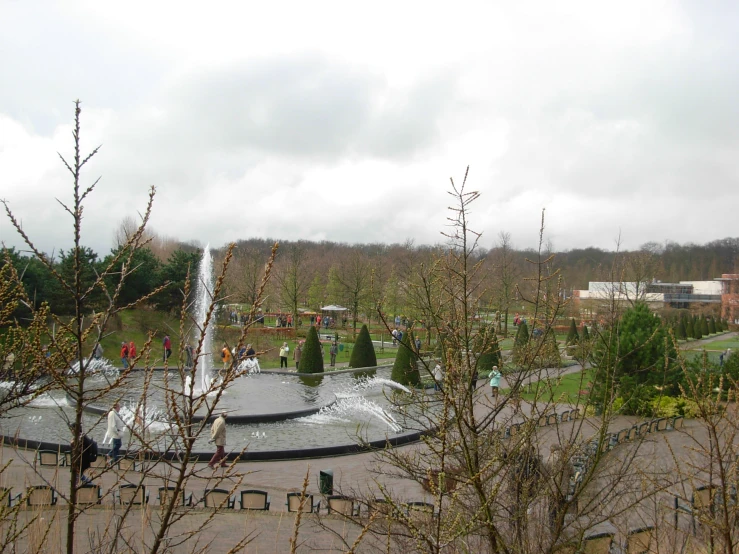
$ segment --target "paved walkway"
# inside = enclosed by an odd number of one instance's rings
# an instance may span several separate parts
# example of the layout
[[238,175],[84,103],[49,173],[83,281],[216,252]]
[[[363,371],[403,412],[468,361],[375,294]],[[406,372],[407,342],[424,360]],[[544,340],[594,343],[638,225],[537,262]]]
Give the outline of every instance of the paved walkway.
[[[407,501],[433,501],[417,482],[392,476],[375,452],[320,459],[238,463],[231,471],[221,470],[214,472],[201,464],[195,464],[198,476],[188,482],[186,491],[201,499],[205,489],[217,487],[237,491],[253,488],[265,490],[271,495],[271,509],[268,514],[230,509],[218,514],[197,537],[206,543],[212,541],[209,552],[227,552],[241,537],[250,536],[252,542],[242,551],[272,553],[289,552],[289,542],[295,521],[294,515],[286,512],[286,493],[300,489],[307,473],[309,493],[319,497],[318,472],[324,469],[334,470],[334,491],[366,498],[379,496],[379,486],[387,487],[396,498]],[[79,537],[80,553],[89,551],[89,532],[100,533],[121,514],[124,508],[112,501],[119,480],[136,483],[142,479],[151,495],[150,506],[135,515],[130,530],[133,536],[152,536],[148,529],[158,514],[157,488],[167,481],[168,467],[161,465],[144,475],[138,472],[106,472],[96,478],[105,494],[102,505],[83,514]],[[656,434],[638,445],[638,466],[663,475],[674,473],[674,454],[689,460],[698,468],[703,467],[696,459],[695,440],[702,440],[703,431],[695,422],[687,422],[686,431]],[[9,464],[0,477],[0,485],[12,488],[17,493],[32,485],[51,484],[63,495],[68,491],[68,472],[66,468],[34,467],[34,453],[1,447],[0,464]],[[320,548],[323,552],[344,552],[348,550],[342,539],[351,544],[361,531],[361,527],[336,516],[328,516],[323,509],[321,515],[303,515],[300,528],[298,553]],[[544,456],[548,455],[548,446],[564,437],[588,438],[598,430],[598,420],[583,419],[539,429],[537,441]],[[176,526],[178,533],[195,531],[212,516],[212,510],[197,508]],[[44,520],[54,526],[49,540],[63,542],[65,507],[55,510],[46,510]],[[489,389],[482,380],[476,394],[475,411],[480,418],[495,406]],[[636,418],[618,416],[610,423],[609,431],[614,432],[635,424]],[[356,552],[377,552],[376,537],[366,537]],[[632,528],[636,522],[629,519],[634,514],[625,514],[622,521],[608,522],[615,527]],[[400,452],[421,453],[424,445],[416,444],[399,448]],[[512,409],[507,407],[500,414],[500,420],[513,418]],[[537,409],[524,401],[521,409],[527,414],[533,414]],[[620,450],[627,458],[636,446],[622,446]],[[579,371],[579,365],[555,372],[559,374]],[[544,370],[540,378],[554,376],[554,370]],[[31,518],[37,510],[27,510],[21,517]]]

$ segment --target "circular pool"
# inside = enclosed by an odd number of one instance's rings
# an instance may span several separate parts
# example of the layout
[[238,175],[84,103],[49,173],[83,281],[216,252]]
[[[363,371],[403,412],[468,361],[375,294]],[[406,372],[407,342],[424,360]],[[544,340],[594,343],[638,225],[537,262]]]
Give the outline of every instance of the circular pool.
[[[312,376],[264,373],[241,377],[226,389],[218,403],[217,411],[229,411],[227,450],[233,455],[245,450],[242,459],[268,459],[312,457],[353,452],[369,445],[400,444],[418,439],[421,431],[394,409],[391,392],[400,386],[389,380],[390,368],[381,368],[369,375],[365,372],[345,372]],[[125,421],[132,422],[137,405],[145,402],[147,431],[157,450],[176,452],[175,434],[166,412],[165,389],[181,396],[184,386],[178,375],[156,372],[147,376],[143,372],[132,374],[124,386],[102,399],[88,405],[83,418],[83,430],[105,450],[106,415],[116,396],[121,398],[121,413]],[[0,432],[7,437],[20,437],[44,443],[68,444],[69,436],[66,421],[73,418],[73,411],[64,393],[52,391],[34,400],[29,406],[13,410],[8,418],[0,421]],[[205,455],[214,449],[208,444],[209,434],[207,427],[195,443],[195,450]],[[135,451],[142,446],[127,436],[124,440],[124,447]],[[108,378],[101,374],[92,383],[93,387],[104,387]]]

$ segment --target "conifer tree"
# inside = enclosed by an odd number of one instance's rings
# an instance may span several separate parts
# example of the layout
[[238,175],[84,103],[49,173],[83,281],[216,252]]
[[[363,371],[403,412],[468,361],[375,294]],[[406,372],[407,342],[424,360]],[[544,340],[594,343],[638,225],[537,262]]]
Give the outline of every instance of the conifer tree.
[[708,322],[709,335],[710,334],[715,334],[717,331],[716,324],[715,320],[713,316],[711,316]]
[[350,358],[349,367],[356,368],[373,367],[377,366],[377,360],[375,350],[368,330],[367,325],[363,325],[358,335]]
[[298,373],[324,373],[323,354],[323,349],[318,336],[315,326],[311,326],[308,331],[307,337],[303,349],[298,368]]
[[579,343],[580,338],[577,329],[576,324],[574,318],[571,318],[570,322],[570,326],[566,340],[566,345],[571,345]]
[[694,335],[697,341],[698,340],[702,339],[703,335],[700,321],[696,321],[693,326],[694,334]]
[[492,325],[489,329],[489,340],[485,351],[480,354],[477,360],[476,370],[479,372],[492,370],[493,366],[501,366],[500,351],[500,347],[496,335],[494,327]]
[[398,352],[392,370],[391,379],[396,382],[405,385],[416,385],[420,384],[420,374],[417,365],[417,356],[413,347],[409,346],[413,343],[412,331],[407,331],[403,336],[398,346]]
[[529,341],[529,334],[527,325],[525,322],[520,324],[514,341],[513,352],[513,359],[516,364],[523,359],[524,353]]
[[705,317],[701,317],[700,319],[701,329],[701,333],[704,337],[709,335],[709,328],[708,323]]
[[688,318],[686,322],[686,336],[688,339],[692,338],[696,338],[695,335],[695,331],[693,325],[692,319]]
[[583,325],[582,332],[582,341],[584,342],[590,340],[589,332],[587,326],[585,325]]
[[687,332],[684,319],[680,319],[677,326],[676,331],[677,338],[681,340],[686,340],[687,338]]
[[541,342],[536,360],[536,366],[543,368],[554,368],[561,367],[561,358],[554,330],[550,328],[543,337],[538,338]]

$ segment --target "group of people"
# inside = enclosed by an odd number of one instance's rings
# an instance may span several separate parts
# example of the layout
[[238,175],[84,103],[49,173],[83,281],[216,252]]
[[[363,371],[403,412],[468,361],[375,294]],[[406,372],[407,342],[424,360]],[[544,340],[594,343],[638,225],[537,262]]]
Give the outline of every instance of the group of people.
[[[117,401],[108,413],[106,434],[111,439],[112,447],[108,455],[108,463],[112,465],[118,462],[121,456],[122,439],[127,427],[120,414],[120,405]],[[226,438],[226,422],[227,412],[222,411],[211,426],[211,438],[210,442],[215,444],[217,450],[207,466],[213,469],[218,465],[225,468],[227,456],[225,452]],[[89,482],[89,478],[85,475],[85,471],[97,457],[97,444],[83,433],[81,437],[83,444],[83,452],[80,477],[84,483]]]
[[228,369],[231,367],[238,367],[243,361],[256,358],[256,353],[251,344],[242,345],[237,353],[235,346],[230,350],[225,342],[220,355],[224,370]]
[[[288,359],[290,348],[287,342],[284,341],[279,351],[280,363],[280,368],[288,368]],[[295,363],[295,368],[298,369],[302,355],[303,347],[303,341],[298,341],[293,351],[293,360]],[[336,341],[333,341],[329,349],[330,362],[330,366],[334,367],[336,363],[336,358],[339,351],[338,345]]]
[[[250,313],[246,312],[239,312],[235,310],[231,310],[229,313],[229,320],[231,324],[239,324],[243,326],[250,322]],[[264,326],[264,314],[260,311],[254,316],[254,323],[260,323]]]
[[289,328],[293,328],[293,319],[292,314],[285,314],[279,313],[276,317],[276,327]]
[[403,326],[407,328],[409,327],[413,327],[414,323],[414,320],[406,318],[405,316],[396,315],[394,319],[394,323],[396,328]]
[[[491,388],[493,398],[497,401],[499,395],[500,383],[502,378],[502,374],[499,370],[498,366],[493,366],[493,367],[489,375],[490,379],[489,383]],[[436,360],[435,366],[432,371],[432,375],[434,379],[434,390],[439,391],[443,389],[445,375],[441,360]],[[478,379],[478,375],[476,371],[470,380],[470,391],[474,393]]]
[[[137,355],[136,346],[134,341],[127,342],[123,341],[121,344],[121,348],[120,355],[123,368],[126,369],[133,365]],[[102,357],[102,348],[99,343],[98,343],[94,351],[93,356],[98,359]]]

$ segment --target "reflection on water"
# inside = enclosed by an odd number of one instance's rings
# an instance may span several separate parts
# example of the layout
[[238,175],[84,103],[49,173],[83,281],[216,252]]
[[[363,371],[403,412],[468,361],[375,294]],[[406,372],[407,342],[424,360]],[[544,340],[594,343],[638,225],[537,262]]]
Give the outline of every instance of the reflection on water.
[[314,402],[318,396],[318,392],[317,388],[323,383],[324,376],[319,374],[317,375],[299,375],[298,378],[307,387],[302,390],[304,399],[308,402]]

